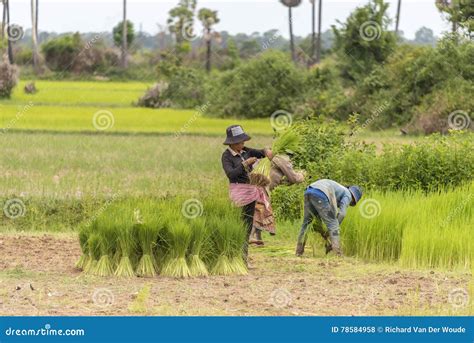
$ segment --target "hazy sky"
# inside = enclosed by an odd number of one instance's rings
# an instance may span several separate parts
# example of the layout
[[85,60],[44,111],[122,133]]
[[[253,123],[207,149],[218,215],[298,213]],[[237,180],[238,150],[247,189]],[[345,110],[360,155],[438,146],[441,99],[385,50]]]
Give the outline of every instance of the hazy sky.
[[[39,22],[40,30],[61,32],[78,31],[84,32],[97,31],[110,31],[112,26],[121,20],[121,12],[122,0],[39,0],[40,6],[40,18]],[[198,0],[198,8],[207,7],[218,11],[221,21],[215,28],[221,31],[225,30],[231,33],[245,32],[249,34],[256,31],[262,32],[272,29],[278,29],[284,36],[288,36],[287,9],[276,0],[232,0],[209,1]],[[406,37],[412,38],[416,30],[422,26],[430,27],[438,35],[445,31],[449,30],[449,26],[442,18],[435,6],[435,0],[403,0],[402,5],[400,29],[404,32]],[[138,30],[142,27],[144,31],[155,34],[158,30],[158,24],[165,26],[168,12],[179,1],[159,0],[128,0],[128,15]],[[354,8],[368,2],[357,0],[323,0],[323,30],[327,29],[338,20],[343,21]],[[303,0],[302,4],[294,10],[294,29],[296,35],[307,35],[311,29],[311,9],[310,0]],[[11,22],[27,28],[31,27],[30,16],[29,0],[11,0]],[[389,15],[393,18],[395,14],[397,0],[390,0]]]

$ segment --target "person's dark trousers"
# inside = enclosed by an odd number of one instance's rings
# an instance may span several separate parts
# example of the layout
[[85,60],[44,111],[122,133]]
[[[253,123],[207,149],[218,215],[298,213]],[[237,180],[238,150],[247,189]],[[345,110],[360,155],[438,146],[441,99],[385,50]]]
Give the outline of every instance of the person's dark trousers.
[[242,218],[244,222],[246,230],[246,237],[243,248],[243,257],[246,264],[248,264],[248,243],[250,235],[252,230],[253,224],[253,220],[255,209],[256,202],[253,202],[249,204],[242,207]]

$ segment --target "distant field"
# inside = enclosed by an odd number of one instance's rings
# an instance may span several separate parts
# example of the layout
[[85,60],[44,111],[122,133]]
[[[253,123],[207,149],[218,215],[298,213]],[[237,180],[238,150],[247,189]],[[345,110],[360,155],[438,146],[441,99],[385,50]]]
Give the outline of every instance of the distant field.
[[[60,198],[74,197],[78,194],[102,196],[117,193],[124,196],[133,196],[150,195],[160,196],[180,193],[192,196],[213,187],[227,186],[227,180],[221,166],[220,157],[225,148],[222,143],[224,139],[223,133],[218,137],[190,136],[177,137],[169,136],[116,136],[38,133],[8,133],[2,136],[2,151],[0,155],[0,196],[22,196],[35,198],[48,197]],[[248,145],[252,147],[262,148],[271,144],[271,137],[255,137]]]
[[[212,135],[224,135],[226,127],[237,122],[244,126],[251,134],[259,134],[270,135],[272,131],[269,119],[253,120],[218,119],[205,117],[205,113],[194,110],[161,109],[157,110],[135,107],[131,104],[138,99],[144,92],[148,85],[135,82],[130,83],[39,81],[35,84],[39,90],[38,94],[28,95],[23,92],[24,82],[19,84],[11,100],[0,101],[0,127],[10,131],[21,130],[65,131],[79,131],[98,132],[97,126],[105,128],[104,132],[111,133],[117,132],[176,133],[190,133]],[[98,119],[95,127],[93,121],[94,115],[101,110],[103,122]]]

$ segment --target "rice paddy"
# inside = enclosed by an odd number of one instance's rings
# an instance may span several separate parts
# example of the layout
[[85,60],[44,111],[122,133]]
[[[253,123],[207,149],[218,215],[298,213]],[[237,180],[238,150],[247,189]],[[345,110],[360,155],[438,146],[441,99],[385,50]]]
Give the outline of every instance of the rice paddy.
[[362,200],[354,210],[349,210],[348,215],[342,226],[344,248],[347,254],[378,262],[387,261],[392,262],[397,261],[401,266],[411,268],[436,268],[469,270],[474,264],[474,237],[473,233],[474,213],[474,183],[470,186],[442,193],[426,195],[420,192],[408,193],[392,192],[384,194],[380,193],[372,193]]
[[[318,302],[300,295],[302,279],[308,280],[305,287],[315,295],[324,292],[328,275],[334,291],[341,297],[362,278],[364,282],[358,301],[363,302],[371,287],[389,289],[391,296],[401,302],[407,299],[398,293],[419,287],[419,278],[426,277],[424,286],[442,293],[438,300],[446,306],[447,292],[464,284],[473,267],[473,186],[439,194],[403,193],[366,193],[358,206],[350,209],[342,226],[344,258],[340,260],[325,254],[320,240],[316,240],[303,259],[294,258],[296,235],[301,223],[277,223],[276,237],[264,236],[266,248],[252,249],[250,255],[257,270],[248,271],[242,258],[242,248],[245,238],[239,214],[227,198],[227,181],[220,165],[220,156],[224,148],[222,142],[226,126],[239,122],[254,138],[246,145],[256,148],[272,146],[272,131],[269,120],[225,120],[209,118],[197,110],[162,109],[156,110],[136,108],[132,104],[148,85],[135,83],[68,82],[37,81],[38,94],[26,95],[19,86],[12,99],[0,104],[0,136],[3,144],[0,156],[0,201],[3,206],[9,199],[20,199],[24,205],[22,214],[14,219],[0,216],[0,243],[4,252],[0,274],[12,290],[20,280],[33,280],[48,289],[53,281],[60,285],[69,278],[62,291],[70,295],[68,287],[95,288],[107,282],[123,289],[112,314],[127,314],[123,299],[130,297],[129,285],[135,285],[145,278],[151,285],[151,299],[156,303],[167,297],[169,302],[146,313],[195,314],[202,304],[186,303],[181,309],[174,300],[192,288],[192,299],[209,297],[207,314],[235,314],[234,307],[243,310],[241,298],[250,296],[256,305],[254,314],[293,314],[285,309],[276,310],[267,303],[276,285],[292,290],[293,302],[310,313],[341,315],[341,302],[318,296]],[[182,215],[182,205],[188,199],[199,199],[202,204],[202,215],[191,219]],[[97,130],[92,121],[95,113],[102,110],[111,111],[114,124],[105,130]],[[43,242],[42,235],[53,231],[70,238],[65,246],[62,240],[49,248],[49,241]],[[385,296],[380,301],[387,306],[382,309],[370,306],[369,314],[397,314]],[[381,142],[392,142],[396,132],[366,133],[368,137]],[[228,299],[228,293],[239,294],[229,300],[233,307],[224,310],[213,302],[224,304]],[[399,284],[386,286],[386,269]],[[78,290],[80,308],[90,308],[81,299],[88,299]],[[27,314],[31,305],[11,307]],[[51,254],[45,259],[34,257],[37,251]],[[371,212],[369,199],[375,200],[376,216]],[[19,232],[23,237],[10,243],[10,236]],[[82,272],[79,279],[73,272],[75,263]],[[0,298],[9,291],[0,287]],[[422,313],[434,314],[433,307]],[[29,274],[38,268],[38,275]],[[96,313],[90,309],[82,314]],[[325,313],[326,304],[332,309]]]
[[[51,132],[79,132],[115,134],[120,133],[169,134],[178,137],[183,135],[200,133],[212,136],[222,135],[222,129],[235,123],[235,119],[217,119],[205,117],[206,111],[206,104],[198,108],[186,110],[174,109],[152,109],[135,107],[133,103],[144,93],[148,85],[139,83],[37,81],[38,93],[30,95],[24,94],[21,82],[10,100],[1,100],[0,105],[0,134],[10,131],[41,130]],[[272,135],[272,131],[269,113],[269,119],[251,120],[238,120],[243,127],[251,127],[254,134]]]

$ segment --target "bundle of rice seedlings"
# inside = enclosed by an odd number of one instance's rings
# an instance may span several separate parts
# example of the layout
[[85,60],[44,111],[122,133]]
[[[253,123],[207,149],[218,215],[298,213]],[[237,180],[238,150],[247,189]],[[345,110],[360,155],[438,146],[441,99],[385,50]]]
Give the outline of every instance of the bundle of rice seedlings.
[[[242,259],[242,248],[244,243],[244,239],[240,242],[235,242],[235,239],[239,234],[235,231],[241,229],[240,234],[245,235],[243,226],[235,225],[234,221],[229,219],[229,215],[221,217],[213,217],[209,219],[214,245],[214,251],[217,257],[211,271],[212,274],[217,275],[232,275],[238,273],[242,266],[246,269]],[[239,243],[243,243],[240,246]]]
[[89,273],[93,273],[100,257],[100,247],[101,241],[100,237],[97,233],[93,232],[89,237],[87,241],[89,257],[85,266],[84,267],[84,272]]
[[76,263],[76,268],[83,270],[84,268],[87,264],[89,260],[89,252],[88,247],[89,231],[87,227],[82,227],[79,233],[79,241],[82,253],[79,259]]
[[246,240],[245,228],[240,218],[236,213],[230,212],[226,217],[225,224],[229,229],[229,237],[231,244],[230,243],[229,257],[231,269],[233,270],[233,274],[238,275],[247,275],[248,271],[247,267],[244,261],[243,256],[242,249],[244,245]]
[[133,228],[132,217],[129,211],[127,211],[127,215],[124,222],[122,227],[117,230],[117,241],[119,249],[118,248],[119,255],[118,253],[119,259],[118,264],[114,274],[121,277],[131,277],[135,276],[133,265],[131,259],[133,252],[136,251],[137,247],[136,237],[135,237]]
[[99,230],[100,244],[100,250],[101,256],[98,262],[93,271],[93,274],[99,276],[110,276],[114,274],[114,270],[113,265],[111,259],[114,256],[117,237],[117,234],[114,226],[102,225]]
[[191,277],[191,273],[187,264],[186,255],[192,236],[191,229],[181,216],[177,213],[176,209],[166,211],[166,224],[165,239],[168,245],[168,253],[162,269],[161,275],[179,278]]
[[[290,128],[286,130],[274,140],[272,147],[273,156],[274,155],[282,154],[290,152],[296,153],[300,148],[301,136],[294,130]],[[268,158],[265,158],[260,161],[254,169],[251,174],[260,174],[268,178],[270,174],[271,162]],[[262,178],[254,178],[253,180],[251,176],[250,180],[251,184],[260,185],[259,183],[253,183],[256,182],[261,182]]]
[[207,252],[203,251],[207,248],[208,244],[209,235],[209,231],[206,226],[206,221],[202,218],[197,218],[189,222],[192,232],[192,236],[189,248],[189,267],[190,275],[196,277],[209,275],[206,265],[200,257]]
[[[270,184],[270,180],[268,176],[267,176],[262,173],[253,172],[249,175],[250,183],[250,184],[255,185],[262,187],[266,187]],[[270,161],[266,158],[266,160]]]
[[144,277],[154,277],[158,269],[158,265],[153,252],[156,245],[159,234],[163,226],[161,218],[162,213],[160,213],[159,208],[155,206],[152,201],[146,201],[134,210],[134,215],[136,223],[133,230],[137,236],[139,245],[142,251],[142,255],[138,263],[136,271],[137,275]]

